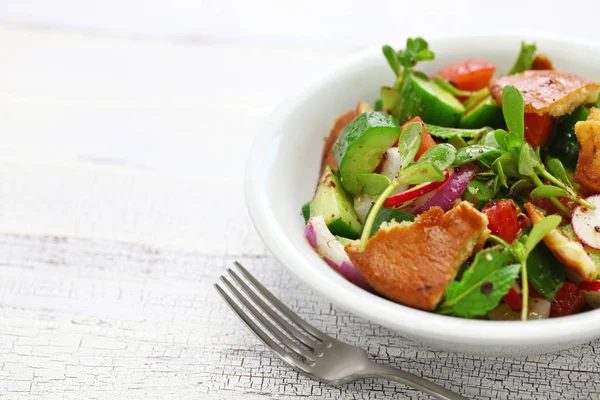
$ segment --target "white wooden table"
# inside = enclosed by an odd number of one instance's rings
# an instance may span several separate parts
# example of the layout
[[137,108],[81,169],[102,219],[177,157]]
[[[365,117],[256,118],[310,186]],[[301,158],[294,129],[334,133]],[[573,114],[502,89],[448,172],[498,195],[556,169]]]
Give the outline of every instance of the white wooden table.
[[[181,399],[293,398],[342,398],[357,399],[424,398],[421,394],[384,381],[369,381],[331,389],[297,375],[273,357],[228,310],[211,286],[234,260],[239,260],[291,307],[330,334],[367,349],[378,360],[405,368],[473,398],[598,398],[600,391],[599,341],[562,353],[519,360],[475,357],[433,351],[343,311],[316,296],[272,258],[256,234],[247,215],[243,195],[243,172],[247,149],[265,117],[288,93],[323,69],[358,48],[410,34],[436,35],[464,33],[464,20],[475,30],[490,32],[500,28],[489,24],[487,5],[475,1],[445,2],[428,6],[380,2],[369,8],[362,4],[311,1],[283,7],[280,3],[182,0],[172,1],[78,1],[6,0],[0,3],[0,292],[0,398]],[[535,7],[521,4],[520,13],[512,13],[510,4],[498,13],[510,28],[526,24],[537,31],[553,25],[588,38],[598,37],[595,13],[580,13],[586,4],[531,20]],[[405,18],[411,7],[423,18]]]

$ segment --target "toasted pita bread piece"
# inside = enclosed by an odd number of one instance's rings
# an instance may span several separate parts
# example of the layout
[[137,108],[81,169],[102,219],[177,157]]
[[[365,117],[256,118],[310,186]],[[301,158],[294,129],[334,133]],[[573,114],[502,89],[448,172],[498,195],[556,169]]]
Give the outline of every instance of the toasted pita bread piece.
[[[573,270],[586,281],[594,281],[598,276],[599,269],[585,250],[581,243],[571,240],[567,237],[556,227],[546,235],[543,240],[548,249],[557,257],[557,259],[567,267]],[[534,225],[540,222],[545,217],[543,211],[530,203],[526,203],[524,206],[531,220]]]
[[574,177],[575,182],[579,183],[586,190],[593,193],[600,193],[600,109],[593,108],[586,121],[577,122],[575,126],[575,133],[580,144],[580,149]]
[[499,105],[502,100],[502,90],[504,86],[511,85],[520,90],[524,100],[526,113],[535,113],[539,115],[547,114],[555,117],[569,114],[580,105],[595,102],[600,92],[600,85],[587,80],[574,74],[560,72],[552,70],[529,70],[518,74],[500,77],[490,82],[490,93]]
[[482,247],[491,232],[487,229],[488,219],[484,214],[476,210],[470,203],[464,201],[445,213],[440,207],[433,208],[417,217],[414,222],[410,222],[382,224],[381,228],[368,242],[364,251],[359,251],[359,242],[355,241],[344,247],[351,260],[365,279],[377,292],[390,299],[405,305],[425,310],[434,310],[442,298],[449,283],[453,281],[459,269],[475,250]]
[[328,165],[335,169],[338,168],[333,154],[332,149],[343,129],[359,115],[365,112],[372,111],[371,107],[366,102],[359,102],[355,109],[339,116],[336,120],[324,145],[322,156],[321,171],[320,175],[322,175],[325,168]]

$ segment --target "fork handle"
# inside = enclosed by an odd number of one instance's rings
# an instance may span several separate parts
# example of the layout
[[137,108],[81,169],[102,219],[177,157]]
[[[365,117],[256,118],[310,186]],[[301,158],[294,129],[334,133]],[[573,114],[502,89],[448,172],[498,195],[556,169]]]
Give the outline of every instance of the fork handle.
[[391,380],[402,383],[408,386],[424,392],[436,399],[445,400],[467,400],[467,398],[461,396],[434,383],[413,374],[394,367],[379,364],[371,361],[370,364],[365,372],[364,370],[365,376]]

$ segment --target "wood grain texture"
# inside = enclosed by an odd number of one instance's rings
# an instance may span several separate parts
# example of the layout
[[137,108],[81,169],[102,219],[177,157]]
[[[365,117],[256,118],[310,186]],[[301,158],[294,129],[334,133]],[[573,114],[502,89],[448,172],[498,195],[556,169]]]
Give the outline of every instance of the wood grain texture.
[[562,353],[520,360],[464,356],[429,350],[388,330],[341,311],[316,297],[269,256],[208,256],[194,252],[169,251],[150,246],[55,236],[4,235],[0,235],[0,322],[0,395],[4,398],[40,397],[49,398],[199,398],[325,398],[384,399],[392,397],[425,398],[418,393],[388,382],[370,380],[337,388],[328,387],[298,375],[273,356],[228,309],[211,286],[234,260],[238,259],[284,302],[321,329],[337,338],[367,349],[377,361],[392,364],[436,381],[467,396],[484,399],[527,398],[596,398],[600,390],[600,366],[596,355],[597,342]]

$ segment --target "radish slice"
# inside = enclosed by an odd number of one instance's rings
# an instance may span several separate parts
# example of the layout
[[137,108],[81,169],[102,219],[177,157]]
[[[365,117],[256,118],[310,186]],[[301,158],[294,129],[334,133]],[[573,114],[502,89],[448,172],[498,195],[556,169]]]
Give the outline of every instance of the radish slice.
[[546,319],[550,317],[551,304],[549,301],[543,298],[533,298],[533,297],[529,299],[529,303],[530,301],[529,308],[528,319]]
[[364,223],[370,210],[372,206],[376,201],[378,196],[370,196],[364,193],[354,198],[354,208],[356,212],[358,218],[361,223]]
[[[384,175],[391,181],[398,177],[399,172],[401,167],[401,163],[399,151],[398,147],[392,147],[384,152],[383,160],[380,165],[380,174]],[[401,185],[391,194],[393,195],[404,192],[410,185]]]
[[580,283],[580,288],[587,304],[593,308],[600,308],[600,281],[590,282],[584,281]]
[[396,195],[391,196],[386,199],[383,206],[388,208],[400,206],[409,201],[415,199],[433,191],[441,186],[448,180],[449,174],[446,169],[444,172],[445,181],[435,182],[428,182],[421,184],[415,186]]
[[329,230],[322,216],[310,217],[305,229],[305,235],[311,245],[324,260],[329,265],[348,280],[358,286],[368,291],[372,291],[369,285],[354,266],[346,253],[342,244]]
[[596,209],[592,210],[582,206],[578,206],[573,213],[571,223],[575,234],[580,241],[593,249],[600,250],[600,195],[594,195],[585,199],[596,207]]

